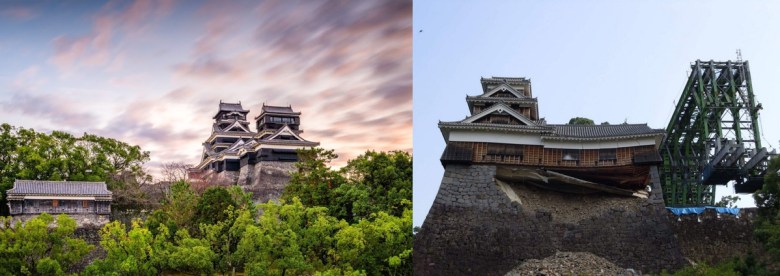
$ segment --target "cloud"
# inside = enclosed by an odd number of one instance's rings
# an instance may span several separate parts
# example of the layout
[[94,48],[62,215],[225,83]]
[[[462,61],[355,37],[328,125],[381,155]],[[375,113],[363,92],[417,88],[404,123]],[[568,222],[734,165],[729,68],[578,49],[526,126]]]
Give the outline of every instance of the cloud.
[[[75,133],[88,132],[125,141],[152,152],[151,166],[171,161],[198,162],[202,148],[201,143],[210,135],[212,119],[220,100],[243,103],[252,118],[258,115],[262,105],[290,105],[302,114],[303,138],[321,142],[322,147],[336,150],[341,157],[333,164],[339,166],[367,150],[411,150],[412,104],[412,62],[411,1],[289,1],[237,2],[207,1],[202,6],[176,10],[176,21],[188,27],[162,43],[171,49],[161,49],[148,38],[168,36],[170,31],[158,24],[174,7],[171,1],[110,1],[88,17],[91,24],[83,32],[60,35],[50,42],[55,54],[48,60],[64,75],[80,69],[104,69],[93,76],[80,75],[66,81],[80,83],[54,84],[51,92],[43,93],[34,69],[30,69],[30,78],[19,82],[17,93],[1,104],[4,110],[13,103],[15,109],[31,116],[49,117]],[[140,49],[150,52],[183,51],[185,56],[166,54],[165,58],[138,57]],[[90,87],[89,91],[64,90],[67,86]],[[83,108],[83,102],[89,102],[93,108]],[[144,36],[154,26],[154,33]],[[36,93],[25,94],[23,88]]]
[[17,5],[10,5],[6,6],[0,6],[0,18],[5,18],[10,19],[16,21],[27,21],[35,18],[39,16],[39,11],[31,6]]
[[14,112],[38,118],[42,120],[47,120],[57,125],[72,127],[82,127],[91,125],[97,122],[94,115],[81,111],[76,108],[77,104],[67,99],[53,95],[35,95],[28,92],[30,91],[14,92],[9,100],[0,102],[0,104],[5,112]]
[[113,41],[120,40],[130,33],[141,32],[154,24],[155,20],[167,14],[171,11],[174,2],[169,0],[154,1],[150,0],[138,0],[130,2],[111,1],[105,4],[93,18],[92,30],[86,34],[80,35],[64,35],[56,37],[51,41],[54,49],[54,55],[50,58],[50,62],[55,65],[63,72],[68,73],[80,67],[92,67],[109,66],[114,70],[121,65],[121,61],[110,63],[112,61],[117,61],[115,56],[117,51],[113,47]]

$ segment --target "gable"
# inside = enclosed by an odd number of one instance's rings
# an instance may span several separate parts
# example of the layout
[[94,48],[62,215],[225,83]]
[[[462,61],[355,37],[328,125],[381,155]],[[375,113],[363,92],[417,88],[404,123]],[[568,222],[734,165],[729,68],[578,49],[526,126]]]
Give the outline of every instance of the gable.
[[520,92],[514,88],[507,84],[501,84],[487,92],[480,97],[503,97],[524,98],[528,98]]
[[284,125],[284,127],[283,127],[266,139],[267,140],[290,140],[305,141],[305,140],[296,134],[288,125]]
[[516,111],[505,104],[500,102],[486,109],[479,113],[465,119],[460,122],[467,123],[483,123],[506,124],[511,124],[533,126],[537,126],[534,122]]
[[251,132],[247,129],[237,121],[223,129],[225,130],[223,131],[234,131],[247,132]]

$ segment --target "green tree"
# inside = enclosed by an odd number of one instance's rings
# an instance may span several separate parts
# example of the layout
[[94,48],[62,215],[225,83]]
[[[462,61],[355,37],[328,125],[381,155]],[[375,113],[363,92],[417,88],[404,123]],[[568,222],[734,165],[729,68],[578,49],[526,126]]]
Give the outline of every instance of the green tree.
[[754,193],[754,197],[759,213],[759,219],[755,231],[757,239],[764,244],[765,249],[774,256],[776,260],[780,260],[780,166],[780,158],[772,158],[768,167],[764,180],[764,184],[762,188]]
[[305,208],[298,198],[293,198],[292,204],[284,204],[280,205],[269,203],[262,205],[263,213],[257,225],[248,225],[238,247],[238,254],[243,258],[246,264],[245,268],[248,275],[292,275],[309,274],[314,267],[307,262],[301,250],[299,234],[294,230],[300,230],[305,216]]
[[580,117],[574,117],[573,119],[572,117],[568,123],[570,125],[594,125],[594,121],[588,118]]
[[203,239],[210,247],[212,251],[216,253],[214,260],[216,270],[225,273],[233,273],[238,269],[242,269],[246,258],[238,252],[239,243],[243,238],[248,227],[254,225],[254,213],[248,209],[234,209],[231,205],[225,212],[227,216],[226,219],[218,221],[212,224],[200,224],[200,232]]
[[54,131],[49,134],[37,132],[32,129],[18,128],[3,123],[0,127],[0,192],[2,196],[0,203],[0,214],[8,215],[5,194],[6,190],[11,189],[14,179],[89,181],[105,181],[113,192],[116,206],[132,206],[147,203],[139,186],[150,181],[151,177],[144,172],[142,164],[149,160],[149,152],[143,151],[138,147],[116,140],[88,134],[78,137],[59,131]]
[[228,218],[229,214],[225,211],[229,209],[236,209],[237,205],[233,197],[226,188],[219,186],[211,187],[206,189],[198,201],[195,210],[194,220],[199,223],[212,224],[222,221]]
[[174,231],[180,227],[192,228],[193,224],[192,220],[195,218],[196,208],[200,199],[198,196],[188,183],[184,181],[178,181],[172,184],[161,209],[172,221],[176,225]]
[[281,198],[289,202],[295,197],[298,197],[305,206],[329,206],[332,200],[331,191],[345,182],[344,177],[337,171],[331,169],[327,164],[338,157],[333,150],[326,150],[321,148],[297,149],[299,160],[295,165],[298,171],[291,174],[291,179]]
[[11,226],[11,218],[2,218],[3,227],[0,231],[0,257],[0,274],[8,274],[17,275],[35,272],[46,274],[60,274],[64,268],[68,268],[80,260],[95,247],[85,241],[74,236],[77,222],[63,213],[55,218],[45,213],[29,220],[23,225],[20,221]]
[[125,230],[125,226],[116,220],[105,225],[100,231],[101,239],[100,244],[106,252],[106,257],[100,260],[96,260],[85,269],[85,275],[152,275],[157,274],[161,259],[155,257],[156,252],[153,249],[153,245],[156,244],[152,234],[147,228],[141,226],[140,221],[134,221],[129,232]]
[[382,152],[367,151],[367,152],[350,161],[342,170],[348,179],[348,183],[337,188],[335,192],[336,202],[329,207],[337,217],[346,219],[349,223],[366,218],[372,214],[383,211],[391,215],[400,217],[408,206],[404,202],[410,202],[412,197],[412,158],[408,153],[400,151]]

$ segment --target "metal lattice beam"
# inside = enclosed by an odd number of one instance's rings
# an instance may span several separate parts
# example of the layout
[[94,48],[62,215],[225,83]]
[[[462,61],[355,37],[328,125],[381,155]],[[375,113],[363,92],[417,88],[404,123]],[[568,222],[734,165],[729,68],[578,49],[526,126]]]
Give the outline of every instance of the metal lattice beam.
[[737,192],[752,192],[761,187],[769,157],[775,153],[769,153],[761,145],[758,121],[760,106],[755,103],[748,61],[704,62],[698,60],[691,65],[692,71],[667,127],[667,134],[660,149],[663,160],[662,181],[664,196],[667,206],[714,205],[715,185],[725,185],[731,181],[736,181]]

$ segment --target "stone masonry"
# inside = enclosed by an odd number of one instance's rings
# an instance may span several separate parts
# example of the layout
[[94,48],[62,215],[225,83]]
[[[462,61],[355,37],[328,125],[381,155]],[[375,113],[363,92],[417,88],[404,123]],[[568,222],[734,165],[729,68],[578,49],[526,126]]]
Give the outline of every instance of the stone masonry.
[[768,260],[766,251],[753,237],[755,209],[742,209],[739,216],[720,214],[709,208],[701,215],[676,216],[665,209],[656,167],[651,169],[651,196],[647,199],[613,196],[602,194],[581,195],[560,193],[520,184],[505,183],[494,179],[496,167],[491,165],[447,165],[438,194],[422,228],[415,238],[414,249],[414,273],[421,275],[503,275],[525,260],[547,258],[559,252],[589,252],[623,268],[630,268],[647,273],[656,273],[662,270],[673,271],[693,262],[705,262],[712,264],[753,253],[759,260]]
[[294,162],[264,161],[252,165],[248,165],[241,167],[238,177],[238,185],[242,187],[246,192],[252,192],[254,203],[264,203],[270,200],[279,198],[290,179],[290,173],[295,170]]

